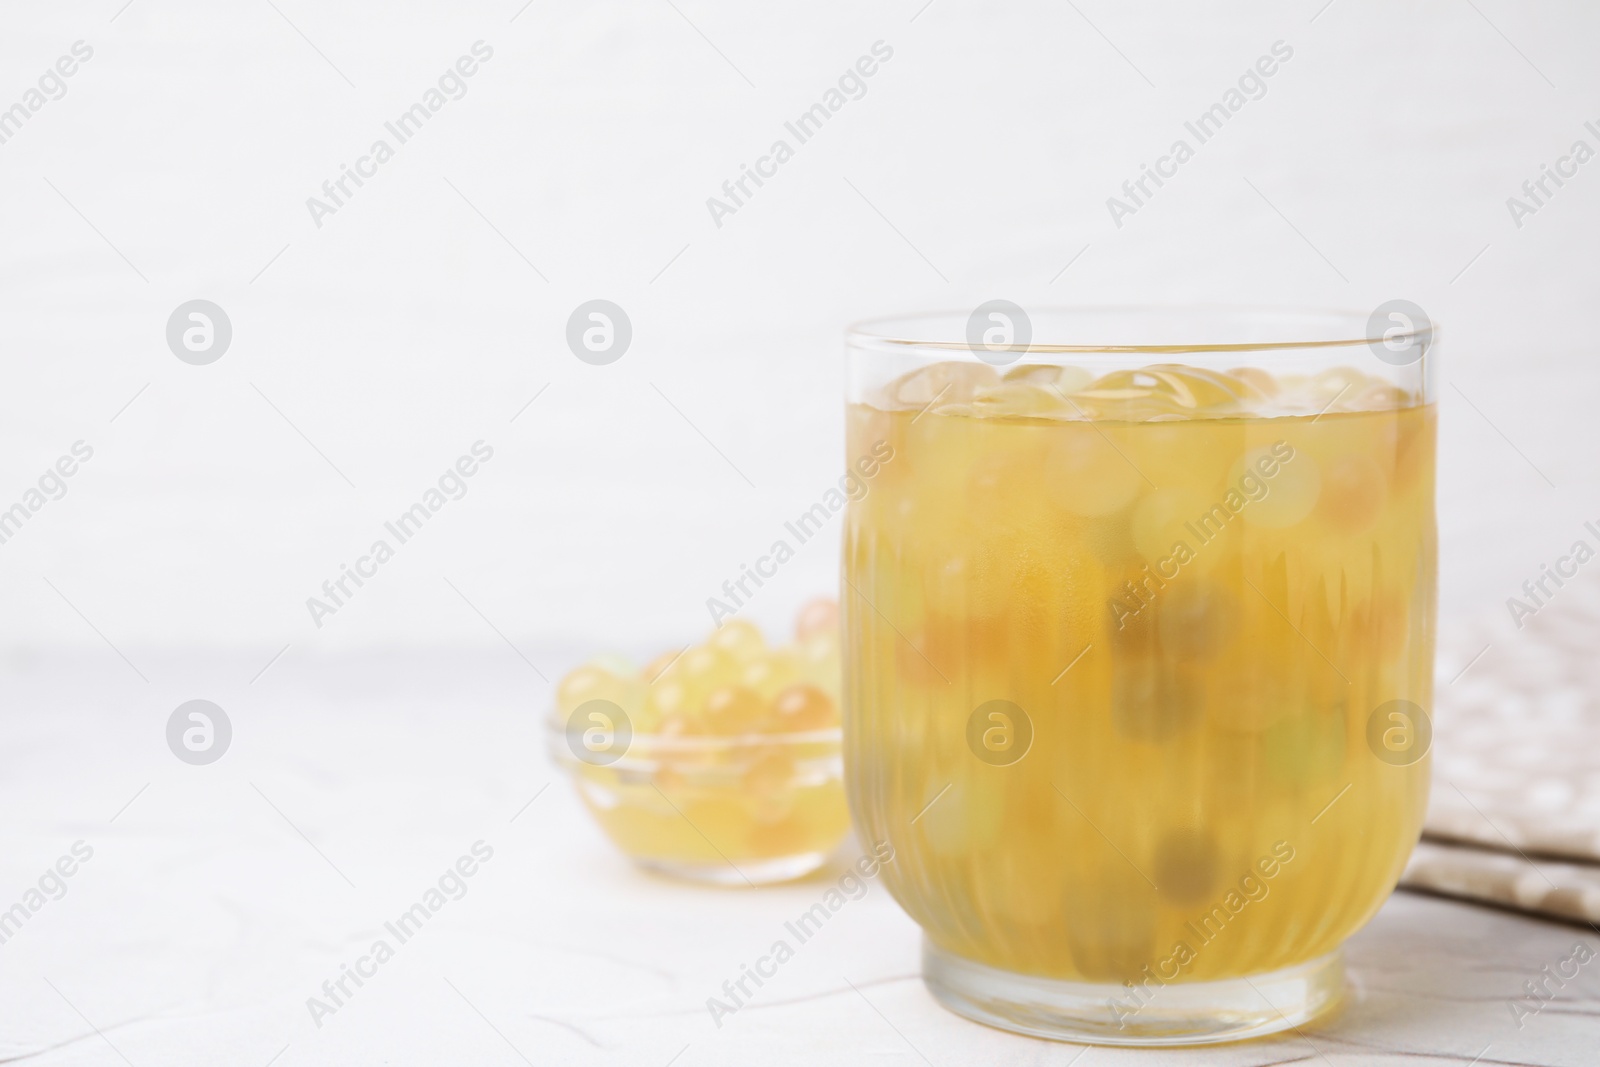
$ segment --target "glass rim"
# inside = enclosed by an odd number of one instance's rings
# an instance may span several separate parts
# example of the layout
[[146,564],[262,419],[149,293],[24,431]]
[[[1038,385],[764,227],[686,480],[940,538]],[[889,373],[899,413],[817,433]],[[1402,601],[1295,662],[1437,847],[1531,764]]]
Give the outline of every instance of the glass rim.
[[[1264,305],[1186,304],[1108,305],[1053,306],[1025,312],[1034,337],[1009,349],[1022,359],[1031,354],[1146,355],[1321,349],[1394,344],[1418,344],[1425,355],[1436,345],[1441,330],[1430,316],[1408,328],[1376,329],[1380,313],[1337,308]],[[845,328],[846,343],[853,349],[884,352],[966,352],[980,359],[983,348],[968,339],[968,329],[985,305],[970,313],[948,310],[920,312],[858,320]],[[1129,331],[1127,338],[1092,339],[1094,330]],[[1134,333],[1142,330],[1150,336],[1140,340]]]

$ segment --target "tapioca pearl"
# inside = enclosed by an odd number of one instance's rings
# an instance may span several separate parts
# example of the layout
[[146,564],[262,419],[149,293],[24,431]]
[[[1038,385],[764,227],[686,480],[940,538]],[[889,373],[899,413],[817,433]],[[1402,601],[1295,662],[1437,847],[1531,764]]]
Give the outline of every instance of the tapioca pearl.
[[1056,505],[1075,515],[1090,517],[1108,516],[1128,506],[1144,484],[1138,472],[1115,446],[1092,427],[1068,425],[1051,430],[1052,440],[1046,452],[1044,468],[1039,473],[1045,491]]
[[[1055,383],[1060,392],[1069,397],[1082,390],[1089,388],[1095,379],[1094,373],[1081,366],[1068,365],[1060,367]],[[1076,411],[1069,402],[1068,407],[1076,415]]]
[[995,386],[982,389],[976,395],[973,402],[974,413],[983,418],[1028,418],[1061,417],[1066,404],[1059,392],[1045,386],[1023,382],[1003,382]]
[[1260,398],[1270,398],[1276,396],[1280,389],[1279,381],[1270,373],[1258,367],[1241,367],[1228,370],[1228,374],[1253,390]]
[[610,674],[599,667],[585,664],[568,673],[558,684],[556,694],[558,710],[565,716],[579,705],[591,699],[599,698]]
[[1193,730],[1204,719],[1207,700],[1206,689],[1195,679],[1164,660],[1117,655],[1113,660],[1110,715],[1114,729],[1128,740],[1160,744],[1168,742]]
[[1238,602],[1231,593],[1216,583],[1193,575],[1177,577],[1168,588],[1160,593],[1151,608],[1155,612],[1156,627],[1162,653],[1184,661],[1203,661],[1212,659],[1231,644],[1239,631],[1240,615]]
[[1322,463],[1322,487],[1316,510],[1317,516],[1333,528],[1346,533],[1361,533],[1371,529],[1379,520],[1389,496],[1388,477],[1380,465],[1367,455],[1352,452]]
[[1050,364],[1034,364],[1020,363],[1003,370],[1000,375],[1004,384],[1023,383],[1047,387],[1055,383],[1060,369]]
[[723,686],[712,692],[706,702],[702,718],[707,728],[715,735],[732,736],[755,730],[760,724],[767,711],[767,704],[757,692],[740,685]]
[[1170,832],[1161,838],[1156,847],[1152,875],[1161,896],[1176,904],[1185,905],[1201,902],[1212,892],[1218,881],[1219,852],[1215,837],[1204,829],[1182,828]]
[[808,601],[797,614],[795,625],[795,636],[798,641],[804,641],[817,634],[837,629],[839,614],[839,603],[831,597],[820,597]]
[[1001,378],[995,367],[985,363],[952,361],[930,365],[910,372],[891,384],[889,392],[896,406],[919,410],[948,403],[969,403],[979,388],[995,385]]
[[1142,418],[1173,416],[1185,419],[1216,416],[1235,413],[1255,398],[1256,392],[1249,384],[1224,373],[1179,365],[1156,365],[1139,369],[1116,371],[1102,377],[1080,394],[1102,405],[1123,406],[1128,413],[1139,412]]
[[622,679],[596,664],[585,664],[568,673],[557,686],[556,698],[557,708],[563,717],[570,715],[578,706],[591,700],[600,699],[609,700],[620,704],[627,688]]
[[1261,747],[1267,778],[1278,786],[1291,788],[1309,783],[1324,784],[1338,778],[1346,753],[1346,733],[1344,716],[1302,708],[1271,726],[1262,735]]
[[1378,380],[1370,377],[1361,371],[1348,365],[1324,370],[1314,375],[1309,384],[1319,410],[1331,403],[1335,411],[1355,410],[1355,398],[1370,385],[1377,384]]
[[1003,824],[1004,798],[997,786],[956,781],[940,796],[943,785],[930,782],[926,797],[920,802],[919,807],[933,801],[922,813],[915,824],[932,850],[941,856],[956,856],[980,851],[1000,833]]
[[643,757],[655,760],[654,782],[668,791],[685,789],[700,778],[712,759],[710,747],[705,743],[709,735],[699,716],[680,711],[663,717],[656,734],[637,748]]
[[952,386],[941,400],[968,404],[980,390],[992,387],[1001,380],[998,368],[979,361],[957,361],[943,364],[941,378]]
[[838,707],[828,693],[815,685],[800,683],[788,687],[779,693],[770,706],[768,717],[768,729],[774,732],[808,732],[830,728],[838,723]]
[[1265,393],[1252,380],[1234,373],[1184,366],[1166,366],[1159,369],[1168,389],[1181,399],[1185,406],[1199,413],[1215,415],[1246,409]]
[[1081,393],[1097,400],[1135,401],[1170,392],[1164,379],[1149,368],[1117,370],[1098,376]]
[[648,685],[652,685],[661,680],[671,671],[675,668],[681,649],[672,649],[661,654],[647,664],[639,671],[638,678]]
[[678,672],[688,684],[695,684],[710,681],[725,682],[735,666],[733,659],[725,650],[712,644],[689,647],[678,661]]
[[739,665],[733,657],[721,649],[710,645],[700,645],[687,650],[677,664],[675,672],[686,688],[690,702],[697,711],[715,689],[730,684],[737,678]]
[[1097,376],[1081,366],[1071,365],[1060,366],[1049,364],[1024,364],[1009,368],[1001,375],[1005,384],[1017,383],[1033,385],[1047,390],[1054,398],[1061,418],[1079,418],[1067,397],[1080,390],[1090,387]]
[[728,654],[733,660],[742,664],[765,652],[766,644],[758,627],[744,619],[734,618],[722,623],[707,642],[710,646]]
[[1105,845],[1087,825],[1084,833],[1094,840],[1084,847],[1100,849],[1093,864],[1086,862],[1068,876],[1063,896],[1064,925],[1073,963],[1077,971],[1090,980],[1120,982],[1138,978],[1142,969],[1158,957],[1156,946],[1156,894],[1137,869]]
[[774,650],[743,665],[739,678],[740,685],[754,691],[764,700],[770,701],[781,690],[799,680],[799,668],[794,652],[787,650]]
[[[659,738],[668,743],[663,747],[685,753],[698,749],[698,745],[681,746],[679,742],[698,742],[710,736],[708,728],[700,715],[689,710],[680,708],[665,715],[658,733]],[[679,758],[674,755],[667,758]]]
[[[693,711],[688,688],[676,674],[669,673],[648,687],[642,707],[645,721],[658,730],[663,728],[668,719],[678,716],[688,716]],[[641,732],[653,732],[641,726],[635,726]]]
[[1295,525],[1307,517],[1316,505],[1322,490],[1322,478],[1318,462],[1306,449],[1298,448],[1285,460],[1274,444],[1251,449],[1230,469],[1222,503],[1229,512],[1235,512],[1249,525],[1270,529],[1281,529]]
[[1351,406],[1354,410],[1365,412],[1396,410],[1412,405],[1416,400],[1416,394],[1409,390],[1383,382],[1371,382],[1352,395]]
[[[1153,564],[1170,558],[1176,566],[1184,566],[1183,554],[1193,554],[1200,547],[1198,537],[1187,527],[1195,518],[1204,514],[1211,501],[1197,489],[1162,488],[1143,494],[1132,510],[1129,529],[1133,545],[1140,557]],[[1174,552],[1180,544],[1186,552]]]

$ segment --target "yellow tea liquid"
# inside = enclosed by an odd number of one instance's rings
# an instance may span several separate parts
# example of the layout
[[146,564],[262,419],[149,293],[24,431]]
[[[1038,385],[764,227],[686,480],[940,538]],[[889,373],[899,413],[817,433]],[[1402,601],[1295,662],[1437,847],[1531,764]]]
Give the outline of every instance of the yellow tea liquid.
[[848,456],[870,455],[880,440],[892,449],[863,498],[850,504],[844,538],[845,760],[852,809],[863,840],[891,842],[896,855],[882,877],[939,949],[1005,970],[1070,980],[1144,985],[1253,975],[1325,955],[1371,916],[1394,886],[1421,827],[1428,777],[1426,716],[1390,714],[1398,700],[1431,712],[1435,556],[1433,407],[1353,370],[1300,379],[1158,367],[1094,378],[1071,368],[935,364],[848,410]]

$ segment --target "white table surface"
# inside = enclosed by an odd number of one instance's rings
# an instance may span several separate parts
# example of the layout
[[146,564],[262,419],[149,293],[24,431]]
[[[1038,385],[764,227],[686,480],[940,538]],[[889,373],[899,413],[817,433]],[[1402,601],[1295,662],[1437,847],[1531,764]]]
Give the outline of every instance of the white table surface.
[[[1593,931],[1404,892],[1348,943],[1350,996],[1342,1011],[1294,1035],[1231,1046],[1152,1052],[1060,1045],[989,1030],[941,1010],[918,980],[918,931],[879,885],[846,906],[739,1012],[716,1027],[705,1001],[784,933],[782,924],[815,903],[836,874],[757,891],[692,887],[641,873],[610,848],[543,754],[533,712],[545,686],[517,653],[317,659],[293,650],[252,683],[273,650],[254,656],[170,657],[123,647],[145,682],[112,652],[11,657],[0,677],[5,743],[0,746],[0,797],[8,844],[0,858],[0,908],[8,907],[78,839],[95,853],[0,950],[0,1061],[36,1064],[598,1064],[1035,1064],[1162,1062],[1255,1065],[1290,1062],[1588,1064],[1600,1057],[1600,963],[1592,963],[1519,1028],[1510,1007],[1530,978],[1569,955],[1575,942],[1600,945]],[[451,901],[335,1013],[316,1026],[306,1004],[479,839],[495,851]],[[173,707],[199,696],[225,707],[235,730],[229,752],[212,766],[188,767],[166,750],[163,729]],[[547,674],[558,653],[521,650]]]

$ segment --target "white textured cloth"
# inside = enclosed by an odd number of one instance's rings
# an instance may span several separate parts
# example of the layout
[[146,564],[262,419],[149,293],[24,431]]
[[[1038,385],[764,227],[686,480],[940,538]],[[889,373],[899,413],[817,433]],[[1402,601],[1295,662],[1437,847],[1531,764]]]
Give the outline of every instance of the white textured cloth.
[[1403,884],[1441,894],[1480,901],[1589,924],[1600,921],[1600,865],[1545,860],[1531,861],[1512,852],[1492,851],[1478,847],[1452,845],[1423,840],[1416,849],[1406,871]]
[[1404,885],[1584,922],[1600,922],[1600,658],[1594,654],[1600,629],[1600,583],[1582,574],[1539,600],[1518,598],[1538,610],[1517,629],[1486,620],[1468,630],[1441,653],[1442,675],[1437,693],[1433,784],[1424,837],[1401,881]]

